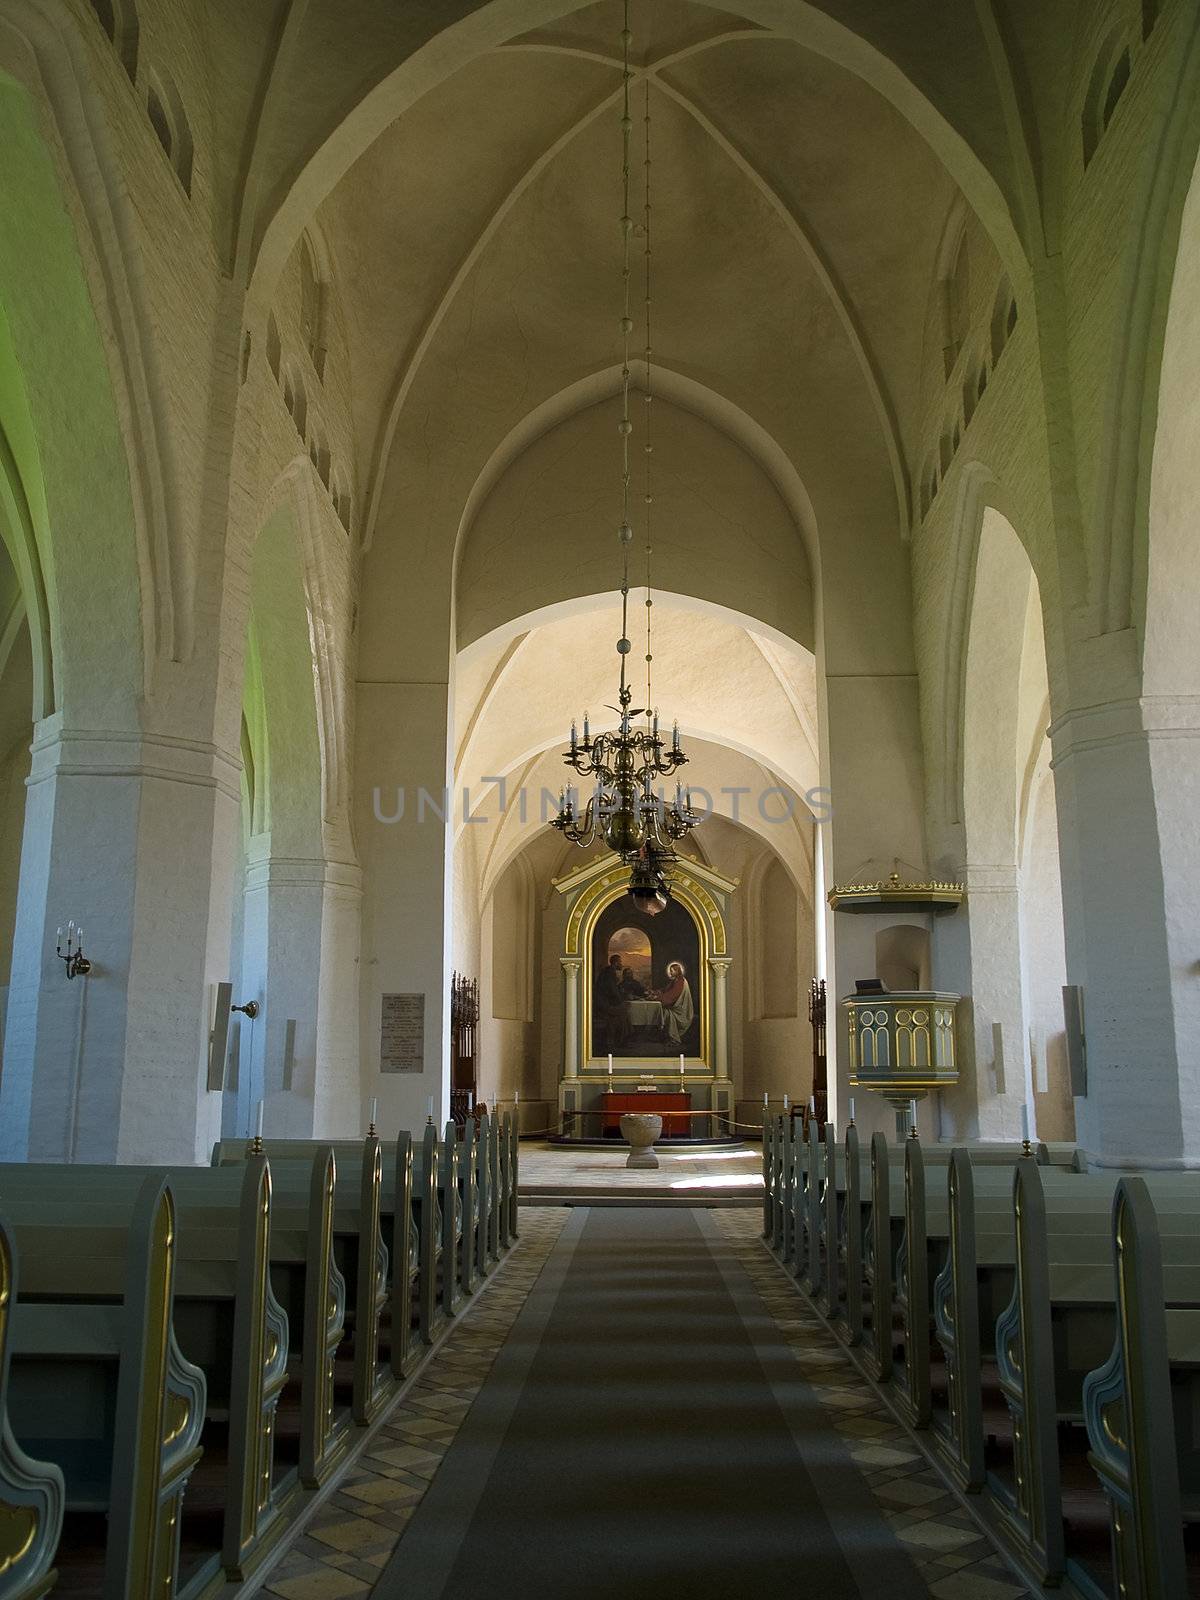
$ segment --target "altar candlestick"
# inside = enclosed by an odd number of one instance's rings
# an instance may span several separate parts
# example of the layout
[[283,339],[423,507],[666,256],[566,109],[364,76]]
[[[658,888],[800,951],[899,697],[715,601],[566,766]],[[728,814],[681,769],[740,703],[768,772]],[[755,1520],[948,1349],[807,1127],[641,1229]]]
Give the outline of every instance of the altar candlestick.
[[681,1076],[684,1074],[685,1067],[684,1066],[685,1058],[683,1052],[679,1056],[679,1068]]
[[608,1064],[607,1068],[610,1081],[613,1075],[613,1056],[611,1052],[608,1055]]

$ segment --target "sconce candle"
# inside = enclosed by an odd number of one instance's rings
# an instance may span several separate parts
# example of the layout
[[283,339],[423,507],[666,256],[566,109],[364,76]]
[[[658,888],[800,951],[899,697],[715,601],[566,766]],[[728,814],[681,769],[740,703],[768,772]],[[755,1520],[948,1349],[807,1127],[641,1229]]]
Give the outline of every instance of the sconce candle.
[[809,1105],[809,1116],[815,1118],[816,1112],[815,1094],[810,1096]]
[[86,976],[92,971],[92,965],[83,952],[83,928],[71,919],[67,925],[65,952],[62,943],[62,927],[56,929],[56,956],[64,962],[66,974],[69,980],[79,976]]
[[909,1104],[910,1133],[915,1137],[917,1129],[917,1102],[916,1098],[911,1098]]
[[263,1138],[264,1120],[264,1101],[259,1099],[256,1106],[255,1137],[259,1139]]
[[848,1105],[849,1117],[849,1121],[852,1125],[855,1120],[855,1101],[854,1097],[849,1097]]
[[1027,1104],[1022,1104],[1021,1111],[1022,1138],[1025,1143],[1029,1143],[1031,1139],[1029,1109]]
[[377,1119],[378,1101],[377,1097],[373,1097],[370,1104],[369,1125],[372,1129],[376,1126]]

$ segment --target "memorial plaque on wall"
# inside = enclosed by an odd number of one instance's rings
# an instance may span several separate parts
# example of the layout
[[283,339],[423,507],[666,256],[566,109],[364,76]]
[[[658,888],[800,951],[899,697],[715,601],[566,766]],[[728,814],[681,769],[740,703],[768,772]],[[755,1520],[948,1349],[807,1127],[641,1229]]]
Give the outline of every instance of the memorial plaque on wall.
[[425,997],[424,993],[406,994],[386,994],[382,994],[381,1040],[381,1071],[399,1073],[422,1072],[424,1063],[424,1023]]

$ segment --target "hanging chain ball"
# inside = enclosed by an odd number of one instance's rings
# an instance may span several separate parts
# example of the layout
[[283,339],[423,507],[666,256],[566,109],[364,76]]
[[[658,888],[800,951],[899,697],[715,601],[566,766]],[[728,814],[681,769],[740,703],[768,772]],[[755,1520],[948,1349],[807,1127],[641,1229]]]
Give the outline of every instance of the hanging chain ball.
[[618,430],[621,435],[628,436],[632,431],[632,422],[623,417],[618,424]]
[[619,528],[619,540],[623,545],[627,545],[631,543],[633,538],[633,530],[630,524],[626,522],[621,524]]
[[617,650],[619,654],[624,655],[628,654],[631,649],[631,645],[630,640],[626,637],[621,637],[617,642]]

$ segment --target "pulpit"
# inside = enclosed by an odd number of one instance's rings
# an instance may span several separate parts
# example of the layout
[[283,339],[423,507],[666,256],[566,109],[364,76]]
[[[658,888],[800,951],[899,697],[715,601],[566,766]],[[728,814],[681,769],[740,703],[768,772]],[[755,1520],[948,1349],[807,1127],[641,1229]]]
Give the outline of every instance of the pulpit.
[[662,1138],[683,1138],[689,1135],[691,1128],[691,1095],[686,1092],[656,1092],[605,1092],[600,1099],[602,1133],[606,1137],[613,1136],[620,1137],[620,1119],[623,1114],[657,1114],[662,1117],[663,1127]]

